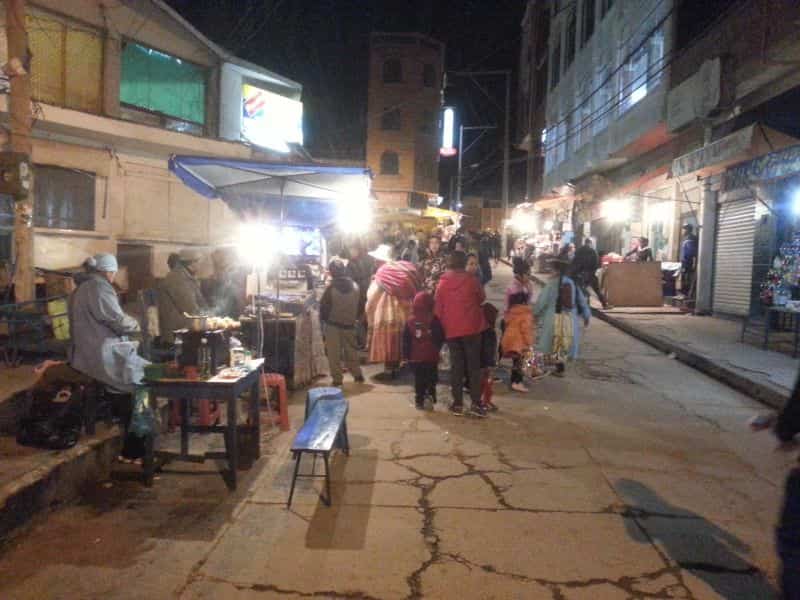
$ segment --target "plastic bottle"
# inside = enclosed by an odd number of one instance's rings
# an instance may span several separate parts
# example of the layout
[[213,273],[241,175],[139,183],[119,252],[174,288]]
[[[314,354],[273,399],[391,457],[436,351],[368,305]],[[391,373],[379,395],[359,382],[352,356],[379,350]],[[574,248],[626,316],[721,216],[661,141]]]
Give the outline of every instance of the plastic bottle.
[[175,339],[174,354],[175,360],[175,364],[179,367],[182,359],[183,349],[183,339],[178,335]]

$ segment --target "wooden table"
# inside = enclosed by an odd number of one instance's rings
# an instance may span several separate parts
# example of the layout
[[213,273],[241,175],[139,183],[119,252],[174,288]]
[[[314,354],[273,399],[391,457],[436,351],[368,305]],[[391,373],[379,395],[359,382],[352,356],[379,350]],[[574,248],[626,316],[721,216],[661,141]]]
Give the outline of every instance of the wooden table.
[[[259,415],[260,381],[264,359],[257,359],[248,364],[251,370],[237,379],[223,380],[217,377],[207,380],[171,379],[159,379],[145,382],[151,393],[151,398],[164,397],[180,402],[181,418],[181,443],[180,452],[154,451],[154,438],[148,439],[144,463],[145,485],[152,485],[156,459],[202,462],[207,459],[222,458],[227,460],[229,465],[229,475],[228,484],[231,489],[236,489],[239,463],[239,431],[243,429],[251,433],[247,437],[250,445],[249,454],[257,460],[260,456],[260,419]],[[226,424],[208,426],[194,425],[190,424],[190,404],[197,400],[215,400],[226,403]],[[207,452],[202,455],[189,454],[189,433],[222,433],[225,437],[225,452]],[[249,403],[249,424],[240,426],[238,422],[238,398],[248,391]]]

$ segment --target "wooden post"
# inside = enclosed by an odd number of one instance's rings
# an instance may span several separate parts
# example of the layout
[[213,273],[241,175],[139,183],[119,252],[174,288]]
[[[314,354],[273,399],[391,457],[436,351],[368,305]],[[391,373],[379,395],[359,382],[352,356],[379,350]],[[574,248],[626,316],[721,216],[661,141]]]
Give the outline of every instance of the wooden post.
[[[33,181],[27,198],[15,202],[14,242],[15,270],[14,274],[15,298],[17,302],[33,300],[35,295],[33,255]],[[32,151],[31,131],[32,123],[30,73],[10,76],[9,114],[10,118],[11,150],[30,156]],[[8,61],[16,58],[24,64],[27,64],[28,47],[25,17],[25,0],[6,0],[6,22],[8,42]]]

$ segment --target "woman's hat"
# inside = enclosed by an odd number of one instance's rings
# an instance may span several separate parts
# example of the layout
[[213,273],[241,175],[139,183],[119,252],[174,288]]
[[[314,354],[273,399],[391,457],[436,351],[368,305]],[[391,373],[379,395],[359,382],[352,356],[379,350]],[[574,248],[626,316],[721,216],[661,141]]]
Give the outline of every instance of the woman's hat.
[[374,251],[367,253],[376,260],[384,262],[389,262],[393,260],[392,249],[391,245],[385,244],[380,244]]

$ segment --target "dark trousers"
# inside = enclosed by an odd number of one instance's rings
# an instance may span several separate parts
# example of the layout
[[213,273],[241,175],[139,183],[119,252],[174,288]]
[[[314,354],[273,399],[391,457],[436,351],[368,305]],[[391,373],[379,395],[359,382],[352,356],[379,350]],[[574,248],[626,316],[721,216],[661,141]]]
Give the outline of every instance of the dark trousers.
[[436,384],[438,380],[438,363],[412,363],[412,368],[414,373],[415,393],[415,400],[417,404],[423,404],[426,395],[429,395],[435,403],[436,399]]
[[[600,289],[599,281],[594,271],[590,272],[586,272],[582,273],[582,277],[583,283],[586,289],[591,288],[595,293],[598,298],[603,305],[607,304],[605,298]],[[589,299],[587,296],[587,303]]]
[[784,600],[800,600],[800,466],[792,470],[787,478],[783,506],[776,532],[777,549],[781,562],[781,574],[780,585]]
[[480,365],[481,343],[481,333],[447,340],[450,354],[451,367],[450,376],[451,390],[454,406],[463,406],[463,387],[466,375],[468,377],[471,403],[476,406],[480,404],[481,388],[481,370]]
[[510,377],[510,383],[523,383],[523,360],[521,356],[514,356],[512,366]]

